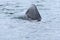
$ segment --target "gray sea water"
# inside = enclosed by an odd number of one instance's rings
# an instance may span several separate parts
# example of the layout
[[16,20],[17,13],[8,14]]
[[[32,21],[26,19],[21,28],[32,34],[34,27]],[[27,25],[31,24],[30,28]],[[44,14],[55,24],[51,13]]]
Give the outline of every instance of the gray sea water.
[[[60,40],[60,0],[0,0],[0,40]],[[42,18],[42,20],[40,22],[32,21],[25,20],[17,18],[17,19],[14,17],[19,17],[24,15],[29,7],[30,7],[31,4],[35,4],[37,7],[40,14]]]

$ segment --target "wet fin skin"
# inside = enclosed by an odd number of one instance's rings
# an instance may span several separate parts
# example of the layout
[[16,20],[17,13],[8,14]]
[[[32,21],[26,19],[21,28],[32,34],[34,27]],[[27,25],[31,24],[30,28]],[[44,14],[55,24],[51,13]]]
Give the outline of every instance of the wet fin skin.
[[41,17],[36,6],[33,4],[32,5],[27,11],[26,14],[27,17],[33,20],[36,20],[41,21]]

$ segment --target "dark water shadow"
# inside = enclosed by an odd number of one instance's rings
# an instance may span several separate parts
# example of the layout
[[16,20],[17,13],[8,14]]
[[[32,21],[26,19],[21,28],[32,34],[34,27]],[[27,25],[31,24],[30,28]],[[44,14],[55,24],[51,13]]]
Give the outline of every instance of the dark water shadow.
[[0,6],[3,6],[1,3]]
[[46,0],[41,0],[42,2],[46,2]]
[[36,20],[33,20],[24,16],[20,16],[18,17],[14,17],[10,19],[16,19],[23,20],[31,22],[40,22],[41,20],[40,21]]
[[39,10],[51,10],[48,8],[39,8]]
[[27,20],[29,19],[25,16],[17,16],[19,17],[14,17],[11,19],[18,19]]
[[40,4],[38,4],[35,6],[44,7],[44,5]]
[[6,12],[4,13],[6,14],[10,14],[11,15],[15,13],[10,12],[12,13]]

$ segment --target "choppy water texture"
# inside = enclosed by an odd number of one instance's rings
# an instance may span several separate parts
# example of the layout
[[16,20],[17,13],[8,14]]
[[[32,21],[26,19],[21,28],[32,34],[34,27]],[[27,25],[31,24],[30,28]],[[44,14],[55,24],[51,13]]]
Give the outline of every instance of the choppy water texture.
[[[60,0],[0,0],[0,40],[60,40]],[[28,8],[29,8],[30,4],[35,4],[36,5],[41,16],[42,17],[42,21],[39,22],[26,20],[20,19],[19,17],[24,15]],[[14,18],[17,17],[19,18]]]

